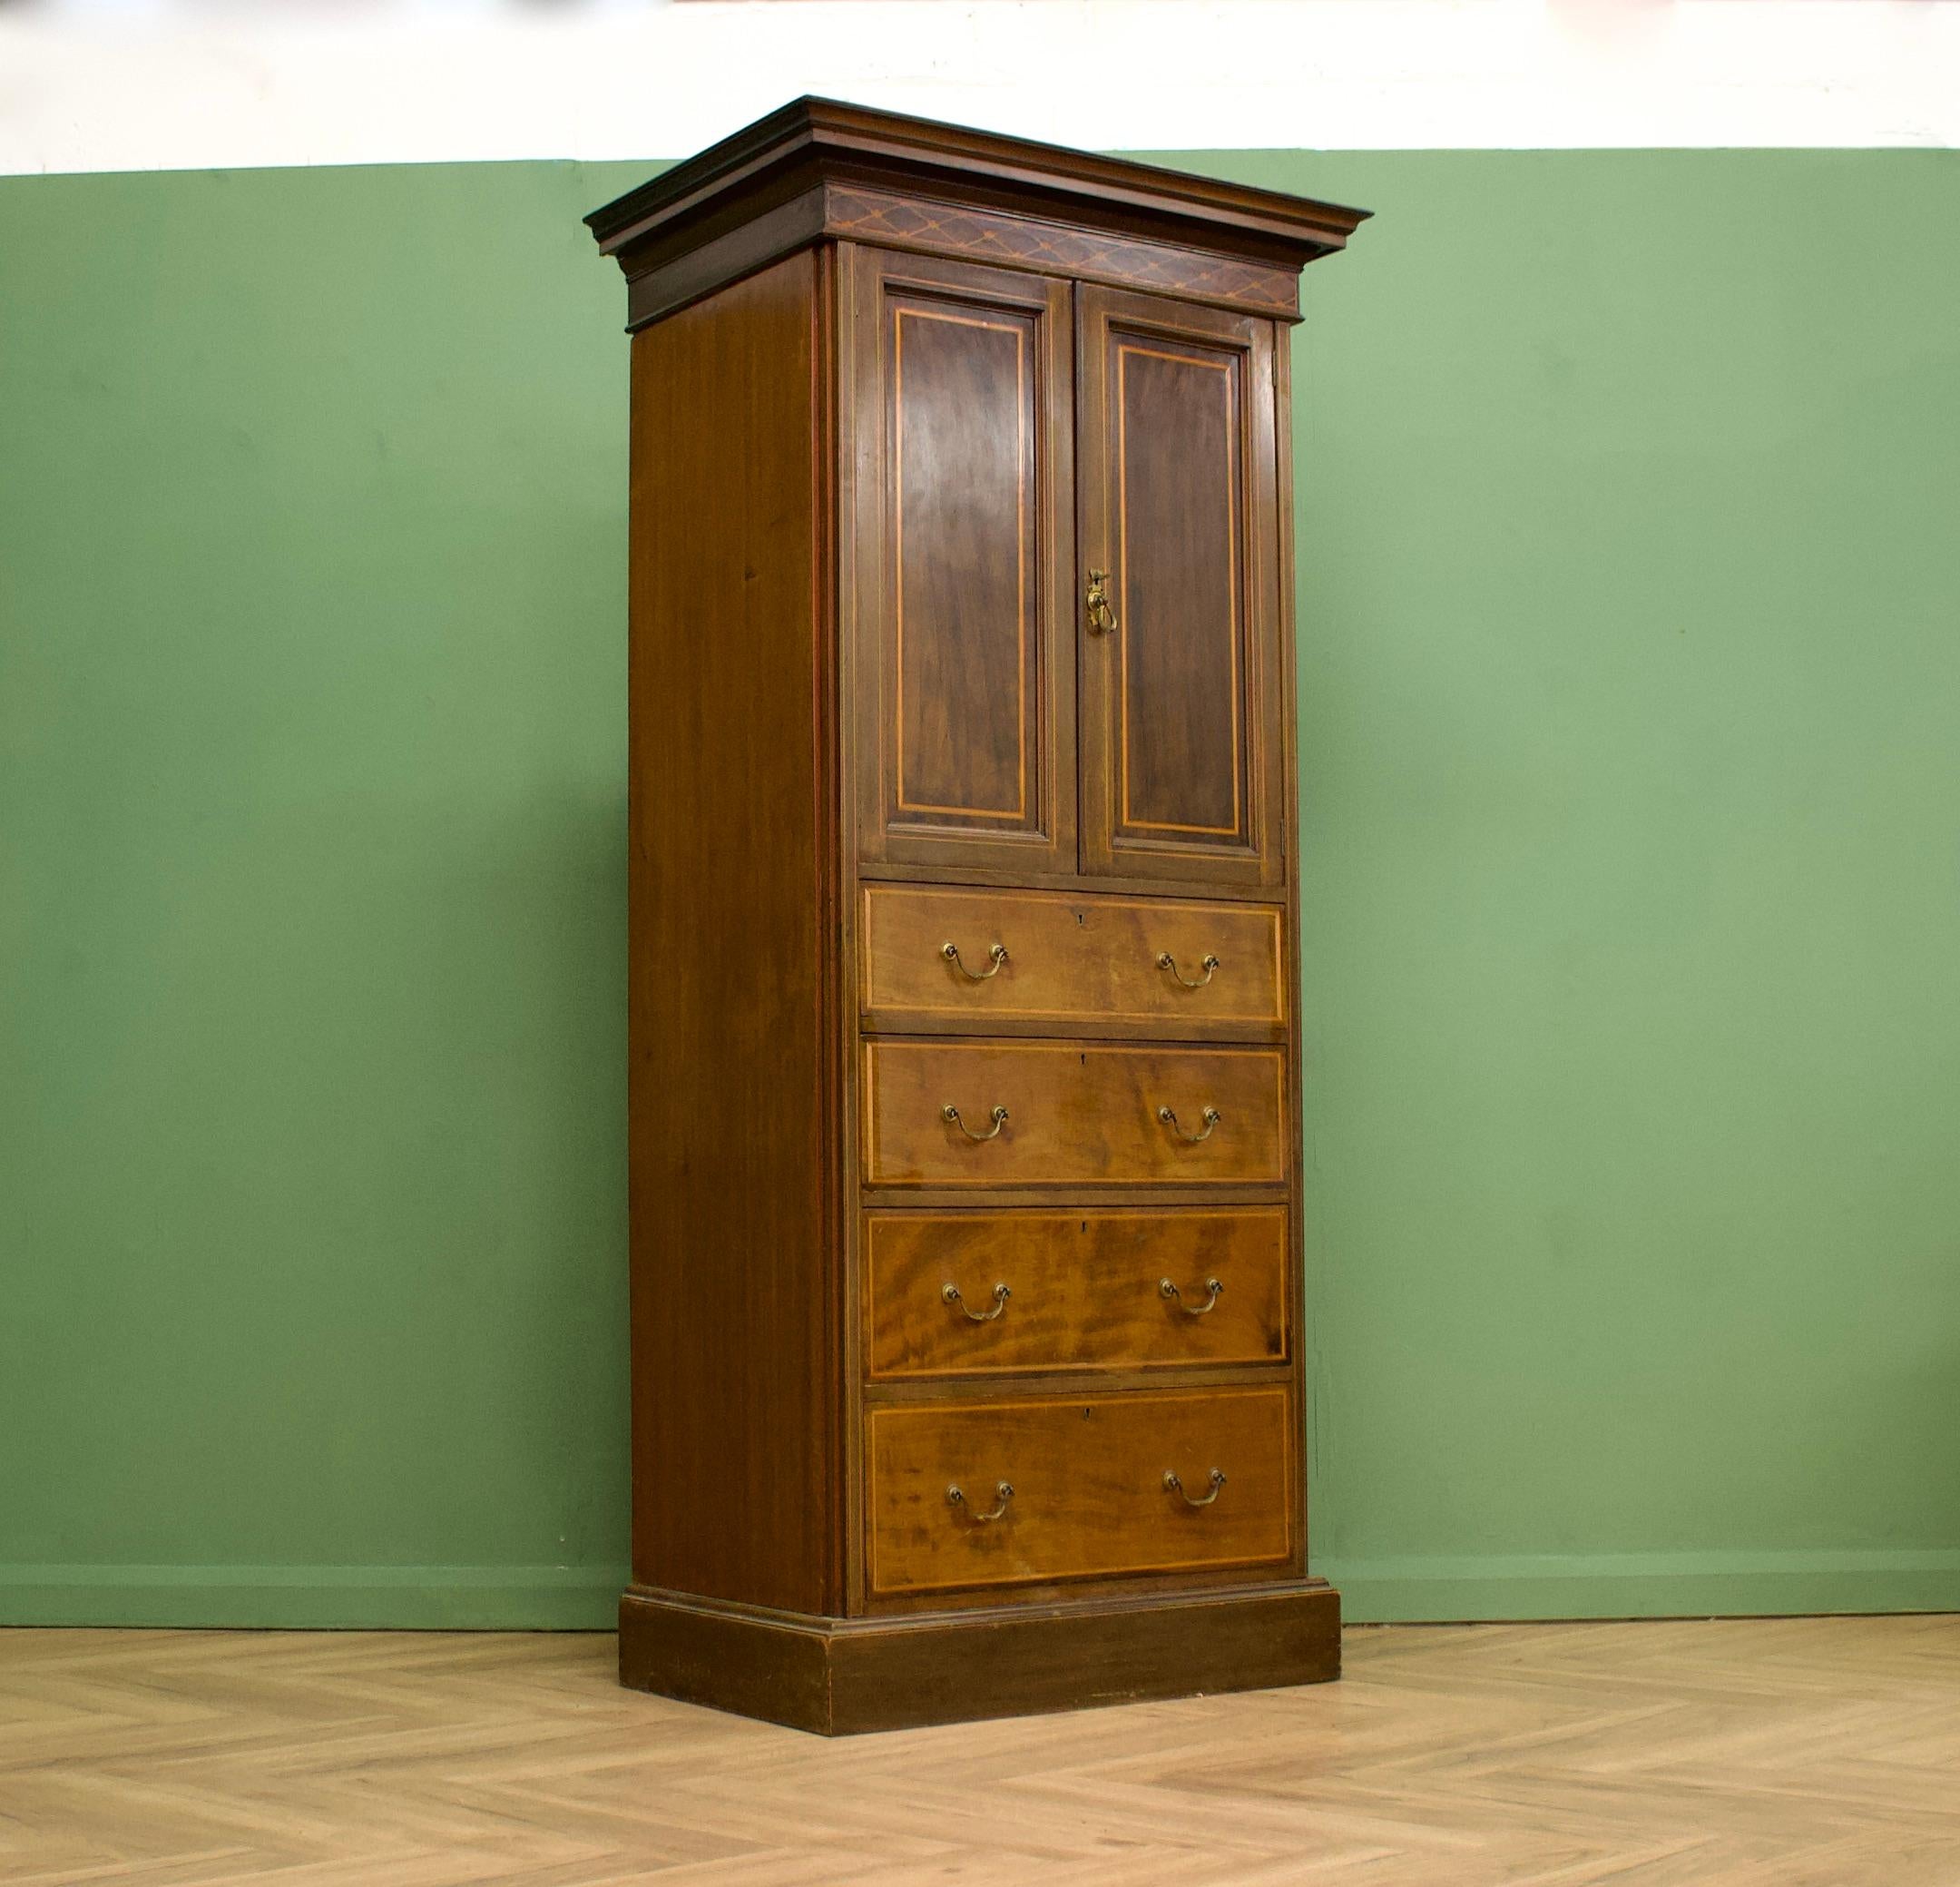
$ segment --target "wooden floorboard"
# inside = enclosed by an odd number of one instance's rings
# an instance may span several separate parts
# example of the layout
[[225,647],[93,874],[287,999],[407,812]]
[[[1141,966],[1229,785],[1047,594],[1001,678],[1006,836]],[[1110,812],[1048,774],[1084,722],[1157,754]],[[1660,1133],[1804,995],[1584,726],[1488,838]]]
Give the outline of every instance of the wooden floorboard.
[[1960,1887],[1960,1617],[1368,1628],[1348,1632],[1340,1684],[829,1742],[617,1689],[610,1636],[17,1631],[0,1633],[0,1882],[16,1887],[590,1887],[653,1879],[663,1887]]

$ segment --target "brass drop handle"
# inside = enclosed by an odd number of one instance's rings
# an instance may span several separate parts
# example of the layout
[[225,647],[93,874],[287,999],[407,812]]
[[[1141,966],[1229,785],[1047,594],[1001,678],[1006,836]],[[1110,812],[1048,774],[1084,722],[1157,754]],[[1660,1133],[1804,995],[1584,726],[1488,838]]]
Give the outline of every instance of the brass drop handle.
[[1086,625],[1090,633],[1097,634],[1113,633],[1119,624],[1108,595],[1110,573],[1106,570],[1093,569],[1088,572],[1088,583],[1085,596]]
[[1195,1306],[1183,1302],[1178,1285],[1169,1276],[1160,1280],[1159,1289],[1161,1298],[1172,1302],[1188,1316],[1196,1317],[1207,1314],[1215,1307],[1222,1292],[1222,1282],[1215,1277],[1206,1279],[1205,1287],[1210,1295],[1205,1302]]
[[1201,1116],[1203,1123],[1202,1130],[1195,1135],[1185,1132],[1179,1124],[1175,1113],[1167,1104],[1159,1107],[1157,1116],[1160,1122],[1171,1127],[1180,1139],[1190,1145],[1200,1144],[1208,1139],[1220,1121],[1221,1115],[1215,1106],[1208,1106],[1203,1108]]
[[997,1283],[992,1291],[993,1308],[984,1312],[975,1312],[965,1304],[960,1290],[955,1283],[948,1281],[943,1286],[941,1293],[942,1302],[950,1306],[957,1306],[969,1320],[979,1322],[994,1321],[1001,1315],[1011,1294],[1010,1287],[1004,1283]]
[[988,1512],[975,1512],[968,1506],[964,1490],[958,1484],[949,1485],[946,1490],[947,1502],[957,1511],[964,1509],[974,1522],[984,1523],[996,1521],[1004,1518],[1014,1495],[1014,1489],[1008,1481],[1003,1480],[995,1484],[996,1505]]
[[997,1105],[990,1111],[991,1129],[985,1132],[975,1132],[965,1124],[956,1106],[948,1102],[942,1106],[942,1117],[947,1123],[957,1126],[970,1139],[976,1142],[985,1142],[996,1138],[1010,1116],[1006,1106]]
[[1159,968],[1170,971],[1178,983],[1189,989],[1198,989],[1207,986],[1220,965],[1220,960],[1215,955],[1206,954],[1201,960],[1202,976],[1196,979],[1187,978],[1179,968],[1172,954],[1167,950],[1160,953],[1156,960]]
[[1210,1491],[1202,1497],[1193,1498],[1184,1491],[1181,1479],[1174,1470],[1167,1470],[1163,1477],[1162,1485],[1167,1491],[1177,1493],[1188,1506],[1194,1509],[1206,1507],[1213,1503],[1226,1482],[1226,1477],[1222,1470],[1213,1467],[1210,1471],[1209,1479]]
[[940,953],[945,959],[968,979],[975,981],[985,980],[995,976],[1008,960],[1009,954],[1005,946],[998,942],[993,944],[988,951],[989,967],[978,971],[968,969],[962,960],[958,945],[949,939],[942,945]]

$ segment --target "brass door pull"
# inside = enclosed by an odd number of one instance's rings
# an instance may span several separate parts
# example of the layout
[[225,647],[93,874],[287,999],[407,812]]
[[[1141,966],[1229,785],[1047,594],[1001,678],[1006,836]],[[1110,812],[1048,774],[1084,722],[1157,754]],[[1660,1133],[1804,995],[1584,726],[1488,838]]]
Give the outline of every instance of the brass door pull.
[[1006,1480],[996,1483],[996,1504],[991,1511],[975,1512],[967,1504],[964,1489],[956,1483],[946,1489],[946,1499],[956,1511],[964,1509],[974,1521],[981,1523],[996,1521],[1004,1518],[1014,1495],[1014,1488]]
[[1200,1305],[1194,1306],[1182,1302],[1178,1285],[1169,1276],[1160,1280],[1159,1289],[1161,1298],[1172,1302],[1188,1316],[1196,1317],[1208,1314],[1216,1305],[1223,1289],[1221,1281],[1215,1277],[1210,1277],[1205,1282],[1205,1287],[1209,1294],[1207,1301]]
[[1160,953],[1156,960],[1159,968],[1170,971],[1178,983],[1188,989],[1198,989],[1207,986],[1220,965],[1220,960],[1215,955],[1206,954],[1201,960],[1202,976],[1196,979],[1187,978],[1179,968],[1172,954],[1167,950]]
[[1109,571],[1093,569],[1088,573],[1089,578],[1085,597],[1086,626],[1091,634],[1107,634],[1114,632],[1118,625],[1117,618],[1108,595]]
[[970,1139],[976,1142],[985,1142],[996,1138],[1010,1116],[1006,1106],[997,1105],[991,1109],[990,1117],[993,1124],[989,1131],[976,1133],[964,1123],[957,1107],[952,1103],[943,1105],[942,1118],[949,1124],[956,1125]]
[[996,975],[1008,959],[1009,954],[1005,946],[998,942],[993,944],[988,951],[989,968],[976,971],[968,969],[962,960],[957,944],[950,939],[942,945],[940,953],[945,959],[968,979],[975,981],[986,980]]
[[1222,1470],[1213,1467],[1209,1475],[1210,1491],[1205,1495],[1195,1499],[1184,1491],[1181,1479],[1175,1471],[1165,1471],[1162,1483],[1165,1489],[1178,1494],[1189,1507],[1196,1509],[1209,1506],[1217,1499],[1220,1491],[1226,1483],[1226,1477]]
[[1220,1121],[1221,1116],[1217,1107],[1207,1106],[1202,1111],[1203,1128],[1196,1134],[1186,1133],[1179,1124],[1175,1114],[1169,1105],[1159,1106],[1157,1116],[1160,1122],[1171,1127],[1180,1139],[1191,1145],[1200,1144],[1208,1139]]
[[1005,1283],[997,1283],[992,1292],[993,1308],[984,1312],[975,1312],[965,1304],[958,1285],[949,1281],[943,1285],[941,1294],[942,1302],[950,1306],[957,1306],[969,1320],[977,1322],[993,1321],[1000,1317],[1011,1294],[1010,1287]]

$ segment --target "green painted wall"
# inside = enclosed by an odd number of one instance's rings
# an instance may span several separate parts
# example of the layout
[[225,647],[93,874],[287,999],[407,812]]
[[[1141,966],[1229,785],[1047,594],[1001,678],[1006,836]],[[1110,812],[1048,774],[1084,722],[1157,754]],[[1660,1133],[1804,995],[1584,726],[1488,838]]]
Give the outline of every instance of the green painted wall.
[[[1315,1557],[1363,1618],[1960,1605],[1960,156],[1905,153],[1220,154],[1205,166],[1376,207],[1351,255],[1309,271],[1298,369]],[[623,1562],[622,962],[624,350],[620,289],[575,219],[646,166],[515,165],[0,182],[0,1617],[20,1620],[602,1624]]]

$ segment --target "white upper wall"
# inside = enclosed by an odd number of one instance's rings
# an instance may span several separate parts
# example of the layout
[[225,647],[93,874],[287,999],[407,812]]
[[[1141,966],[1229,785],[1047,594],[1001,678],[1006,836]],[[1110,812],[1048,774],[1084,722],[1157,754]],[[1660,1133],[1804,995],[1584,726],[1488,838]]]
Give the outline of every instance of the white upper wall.
[[547,7],[452,0],[254,16],[243,0],[213,13],[153,0],[47,1],[0,14],[0,172],[550,158],[618,159],[684,155],[800,93],[816,93],[1093,148],[1541,148],[1544,147],[1960,145],[1960,0],[603,0]]

